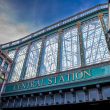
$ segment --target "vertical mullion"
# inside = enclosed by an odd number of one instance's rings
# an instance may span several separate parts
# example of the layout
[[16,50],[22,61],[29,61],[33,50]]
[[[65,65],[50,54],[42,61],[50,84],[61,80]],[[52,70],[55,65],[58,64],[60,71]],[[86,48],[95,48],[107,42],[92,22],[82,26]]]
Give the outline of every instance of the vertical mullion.
[[79,39],[80,51],[81,64],[81,67],[85,66],[86,62],[85,63],[85,58],[84,47],[83,38],[81,28],[81,23],[79,22],[77,23],[78,35]]
[[61,53],[62,44],[62,40],[63,30],[59,30],[58,33],[58,45],[57,58],[57,70],[55,71],[59,72],[61,68],[62,58],[61,57],[62,51]]
[[28,46],[27,50],[25,54],[26,54],[24,60],[21,73],[20,75],[20,79],[18,80],[23,80],[25,76],[26,68],[26,64],[28,57],[30,48],[32,43],[29,43]]
[[100,22],[104,33],[107,45],[107,46],[110,53],[110,42],[109,33],[107,33],[107,28],[104,22],[103,15],[101,12],[98,16]]
[[8,83],[10,81],[13,74],[13,71],[15,67],[16,60],[19,50],[19,48],[16,48],[16,50],[13,61],[10,72],[9,71],[8,79]]
[[40,76],[40,70],[42,62],[43,52],[44,52],[44,48],[46,37],[45,35],[42,39],[42,42],[40,51],[38,63],[37,71],[36,76]]
[[[93,55],[94,43],[96,31],[96,26],[95,26],[93,34],[94,35],[93,38],[91,47],[90,51],[90,55],[89,64],[94,63],[93,60],[94,55]],[[89,35],[88,34],[88,36],[89,36]]]
[[[65,43],[68,38],[65,39],[65,38],[62,40],[62,44],[63,44],[64,44],[64,46],[63,48],[63,45],[62,45],[62,49],[63,49],[64,47],[64,50],[63,50],[62,50],[62,52],[61,53],[63,54],[63,51],[64,51],[65,52],[65,56],[67,68],[65,69],[68,69],[69,68],[68,63],[67,53],[66,48],[66,43]],[[64,37],[64,36],[63,35],[63,37]],[[63,57],[62,58],[63,60]],[[63,68],[62,67],[62,69],[63,69]]]

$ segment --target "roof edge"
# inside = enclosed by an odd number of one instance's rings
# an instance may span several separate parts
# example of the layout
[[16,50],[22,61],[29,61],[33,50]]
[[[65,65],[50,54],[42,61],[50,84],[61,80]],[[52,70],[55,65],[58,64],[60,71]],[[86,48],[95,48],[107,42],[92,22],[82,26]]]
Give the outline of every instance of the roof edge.
[[26,36],[17,40],[11,41],[7,43],[1,44],[0,43],[0,48],[8,48],[6,47],[17,45],[26,41],[37,36],[49,31],[50,31],[64,25],[68,23],[78,19],[84,16],[88,16],[87,15],[99,10],[104,9],[108,7],[107,3],[103,3],[105,4],[99,4],[86,10],[80,12],[75,14],[75,15],[68,17],[57,22],[51,25],[45,27],[41,29]]

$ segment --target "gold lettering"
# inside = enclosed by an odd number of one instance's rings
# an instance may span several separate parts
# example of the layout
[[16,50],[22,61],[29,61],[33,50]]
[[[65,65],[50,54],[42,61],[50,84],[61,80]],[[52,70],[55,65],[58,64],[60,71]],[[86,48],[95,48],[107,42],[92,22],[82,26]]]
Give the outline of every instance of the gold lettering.
[[76,76],[76,80],[77,78],[78,80],[83,78],[83,74],[84,76],[83,72],[78,72],[74,75]]
[[57,82],[57,77],[55,75],[54,80],[54,84],[58,83]]
[[25,89],[26,85],[25,83],[21,83],[22,87],[22,89]]
[[70,74],[68,72],[67,76],[67,80],[69,83],[70,79]]
[[13,90],[16,91],[14,90],[19,90],[18,85],[17,83],[15,86],[14,84]]
[[61,74],[60,77],[59,82],[64,82],[64,78]]
[[40,82],[41,81],[37,80],[37,86],[40,87]]
[[84,72],[84,78],[86,78],[86,76],[92,77],[90,76],[92,76],[90,72],[89,70],[89,72],[85,71]]
[[35,83],[33,82],[35,81],[31,81],[30,84],[31,88],[34,88]]
[[19,90],[22,89],[22,83],[17,85],[19,85]]
[[30,82],[27,82],[26,88],[28,88],[26,89],[30,88]]
[[51,85],[52,83],[52,78],[48,78],[48,85]]
[[41,85],[44,86],[45,86],[45,82],[44,79],[41,79]]
[[72,80],[74,81],[75,80],[74,73],[72,73]]
[[17,84],[18,87],[17,87],[19,91],[20,87],[20,84]]

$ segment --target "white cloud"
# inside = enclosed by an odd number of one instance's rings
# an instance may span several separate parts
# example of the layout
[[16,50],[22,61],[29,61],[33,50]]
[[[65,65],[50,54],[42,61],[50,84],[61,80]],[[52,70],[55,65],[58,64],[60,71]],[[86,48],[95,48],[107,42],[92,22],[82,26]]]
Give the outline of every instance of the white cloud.
[[29,29],[29,24],[23,23],[15,22],[15,18],[17,13],[16,12],[11,6],[11,4],[6,0],[0,0],[0,44],[1,44],[11,41],[16,40],[22,37],[23,37],[31,32],[30,27]]
[[19,24],[12,23],[8,17],[6,16],[0,16],[0,44],[15,40],[20,38],[30,33],[27,25],[26,24],[22,24],[18,23]]

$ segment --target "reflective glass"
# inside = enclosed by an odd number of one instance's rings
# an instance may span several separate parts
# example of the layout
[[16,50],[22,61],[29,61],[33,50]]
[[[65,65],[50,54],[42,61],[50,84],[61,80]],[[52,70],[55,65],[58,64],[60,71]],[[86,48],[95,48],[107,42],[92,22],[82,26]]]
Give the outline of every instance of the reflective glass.
[[8,55],[13,61],[15,54],[16,51],[14,49],[13,51],[9,51]]
[[57,34],[53,34],[53,35],[47,37],[46,42],[45,40],[45,45],[43,55],[41,66],[40,71],[40,75],[51,74],[55,72],[56,72],[57,64],[57,59],[58,45],[58,35]]
[[26,64],[26,68],[25,79],[36,77],[38,64],[39,57],[41,48],[41,43],[43,42],[39,41],[35,41],[37,42],[32,43],[32,45],[31,45],[28,57]]
[[80,51],[79,44],[78,29],[75,27],[71,27],[73,28],[69,28],[64,31],[64,34],[62,39],[63,43],[62,41],[63,45],[62,43],[62,70],[66,70],[74,68],[80,67],[81,63],[80,56]]
[[101,24],[98,18],[95,18],[86,22],[82,25],[83,40],[84,46],[84,51],[85,55],[86,65],[95,64],[101,62],[106,61],[110,59],[110,56],[107,46],[104,33],[102,28],[101,25]]
[[12,82],[19,81],[19,80],[21,73],[24,61],[26,53],[27,47],[28,46],[23,46],[25,47],[22,47],[19,49],[14,63],[15,63],[14,68],[12,74],[12,76],[10,82]]

